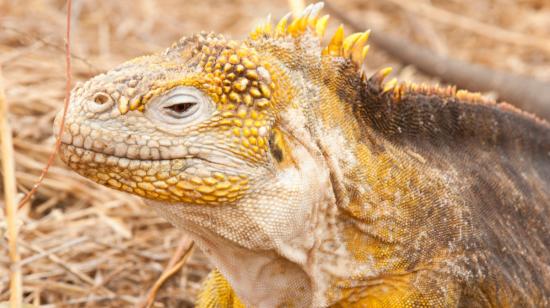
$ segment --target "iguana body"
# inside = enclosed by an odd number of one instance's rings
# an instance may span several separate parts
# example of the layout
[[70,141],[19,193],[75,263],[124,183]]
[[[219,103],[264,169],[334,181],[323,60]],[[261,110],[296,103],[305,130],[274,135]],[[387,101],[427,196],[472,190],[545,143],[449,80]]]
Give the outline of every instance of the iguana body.
[[218,269],[208,278],[198,306],[312,307],[525,306],[549,306],[550,290],[550,125],[505,104],[496,104],[476,95],[450,88],[384,83],[386,69],[367,79],[361,72],[368,32],[344,37],[341,27],[325,49],[319,44],[328,19],[316,16],[321,5],[313,5],[287,26],[286,17],[275,27],[269,22],[255,30],[246,41],[230,41],[215,34],[200,34],[181,40],[162,53],[133,60],[74,89],[67,120],[68,129],[63,136],[62,156],[71,168],[99,183],[140,196],[176,226],[189,233]]

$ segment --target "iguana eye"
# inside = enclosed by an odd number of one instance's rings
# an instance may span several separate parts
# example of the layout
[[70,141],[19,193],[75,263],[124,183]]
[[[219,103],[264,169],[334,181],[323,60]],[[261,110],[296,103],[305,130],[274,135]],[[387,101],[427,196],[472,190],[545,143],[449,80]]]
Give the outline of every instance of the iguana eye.
[[146,107],[146,116],[154,121],[172,125],[188,125],[195,122],[206,119],[215,110],[214,105],[208,97],[203,93],[195,88],[189,87],[178,87],[163,95],[152,100]]
[[194,101],[187,101],[189,97],[178,95],[170,99],[170,101],[174,101],[174,103],[170,105],[164,107],[166,114],[175,118],[183,118],[189,116],[193,114],[199,110],[199,104]]

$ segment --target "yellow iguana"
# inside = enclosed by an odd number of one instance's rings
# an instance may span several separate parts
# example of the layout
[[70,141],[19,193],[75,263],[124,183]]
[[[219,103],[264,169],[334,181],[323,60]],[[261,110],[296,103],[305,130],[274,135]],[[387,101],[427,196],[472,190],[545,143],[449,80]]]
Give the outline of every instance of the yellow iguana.
[[368,78],[362,70],[369,31],[345,36],[341,26],[325,48],[321,44],[328,17],[318,17],[322,4],[314,4],[291,22],[287,16],[273,26],[270,21],[254,30],[248,39],[237,41],[206,32],[182,39],[162,53],[136,58],[73,89],[61,155],[72,169],[100,184],[143,197],[161,215],[190,235],[218,269],[208,277],[198,307],[396,307],[549,307],[550,290],[550,125],[506,104],[497,104],[476,94],[434,86],[383,81],[389,70],[382,70]]

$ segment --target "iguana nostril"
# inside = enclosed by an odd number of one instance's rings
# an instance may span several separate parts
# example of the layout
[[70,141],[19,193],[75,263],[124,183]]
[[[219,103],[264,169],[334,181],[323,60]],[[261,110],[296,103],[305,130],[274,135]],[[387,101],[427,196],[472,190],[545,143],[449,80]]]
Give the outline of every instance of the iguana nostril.
[[101,92],[100,93],[96,93],[93,98],[93,100],[96,104],[101,105],[103,105],[110,102],[112,100],[111,96],[105,93]]
[[87,100],[86,108],[89,111],[93,114],[96,114],[105,112],[111,109],[115,102],[112,96],[105,92],[98,92],[94,94],[92,98]]

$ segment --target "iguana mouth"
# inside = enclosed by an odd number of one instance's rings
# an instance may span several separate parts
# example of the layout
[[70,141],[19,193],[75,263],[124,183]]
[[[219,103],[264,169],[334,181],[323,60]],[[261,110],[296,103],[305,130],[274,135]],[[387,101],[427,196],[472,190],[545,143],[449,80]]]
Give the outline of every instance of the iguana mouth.
[[103,153],[66,143],[62,143],[60,154],[63,161],[80,174],[100,184],[124,191],[154,200],[177,202],[184,202],[190,204],[206,204],[217,205],[238,200],[248,188],[248,179],[246,175],[235,172],[228,172],[227,169],[217,168],[216,164],[221,165],[196,156],[174,159],[144,160],[116,156]]
[[90,149],[61,142],[60,155],[62,160],[68,164],[86,165],[99,168],[103,166],[105,168],[113,167],[122,168],[131,168],[134,164],[136,169],[143,163],[147,163],[152,164],[152,163],[164,165],[165,164],[170,164],[175,161],[181,162],[179,172],[185,172],[189,164],[185,163],[182,167],[181,163],[194,159],[196,157],[187,157],[176,159],[151,159],[147,160],[143,159],[136,159],[127,157],[108,154]]
[[61,139],[62,144],[99,154],[133,160],[142,160],[151,161],[177,159],[194,158],[200,153],[200,149],[182,144],[173,144],[170,142],[166,142],[154,140],[140,140],[136,137],[130,134],[125,135],[120,133],[114,133],[108,132],[99,133],[95,132],[95,136],[91,133],[91,129],[81,127],[78,134],[74,134],[66,129],[64,132]]
[[91,148],[87,148],[82,146],[78,146],[74,144],[61,142],[61,149],[63,150],[65,149],[78,154],[87,155],[97,156],[100,160],[95,162],[99,163],[103,163],[101,156],[103,156],[106,158],[112,158],[125,159],[131,161],[169,161],[172,159],[183,159],[183,160],[187,159],[198,158],[190,155],[182,157],[168,159],[158,158],[152,158],[146,159],[138,157],[139,158],[134,158],[124,155],[109,154],[109,153],[98,151]]
[[[68,149],[73,155],[80,156],[80,159],[87,159],[86,161],[100,164],[105,162],[107,159],[114,160],[115,158],[124,161],[147,161],[151,162],[158,161],[183,160],[200,160],[206,163],[215,169],[225,170],[234,168],[238,169],[242,169],[243,161],[238,159],[233,156],[230,149],[223,149],[217,148],[207,145],[197,146],[164,140],[140,140],[134,135],[106,131],[100,133],[96,130],[92,134],[92,129],[79,125],[78,134],[75,134],[70,130],[77,131],[73,124],[69,124],[61,137],[62,151]],[[75,157],[71,158],[76,162],[79,158]],[[57,126],[55,136],[59,134]]]
[[[186,172],[188,167],[190,167],[200,161],[207,163],[213,169],[226,170],[228,166],[227,165],[200,155],[186,155],[188,156],[169,159],[142,159],[138,158],[136,159],[125,156],[120,156],[108,154],[90,149],[85,148],[62,142],[61,145],[61,157],[65,162],[82,163],[117,165],[124,168],[128,167],[131,163],[148,162],[171,163],[169,162],[176,160],[189,162],[187,168],[180,169],[181,172]],[[69,153],[69,157],[65,155]]]

